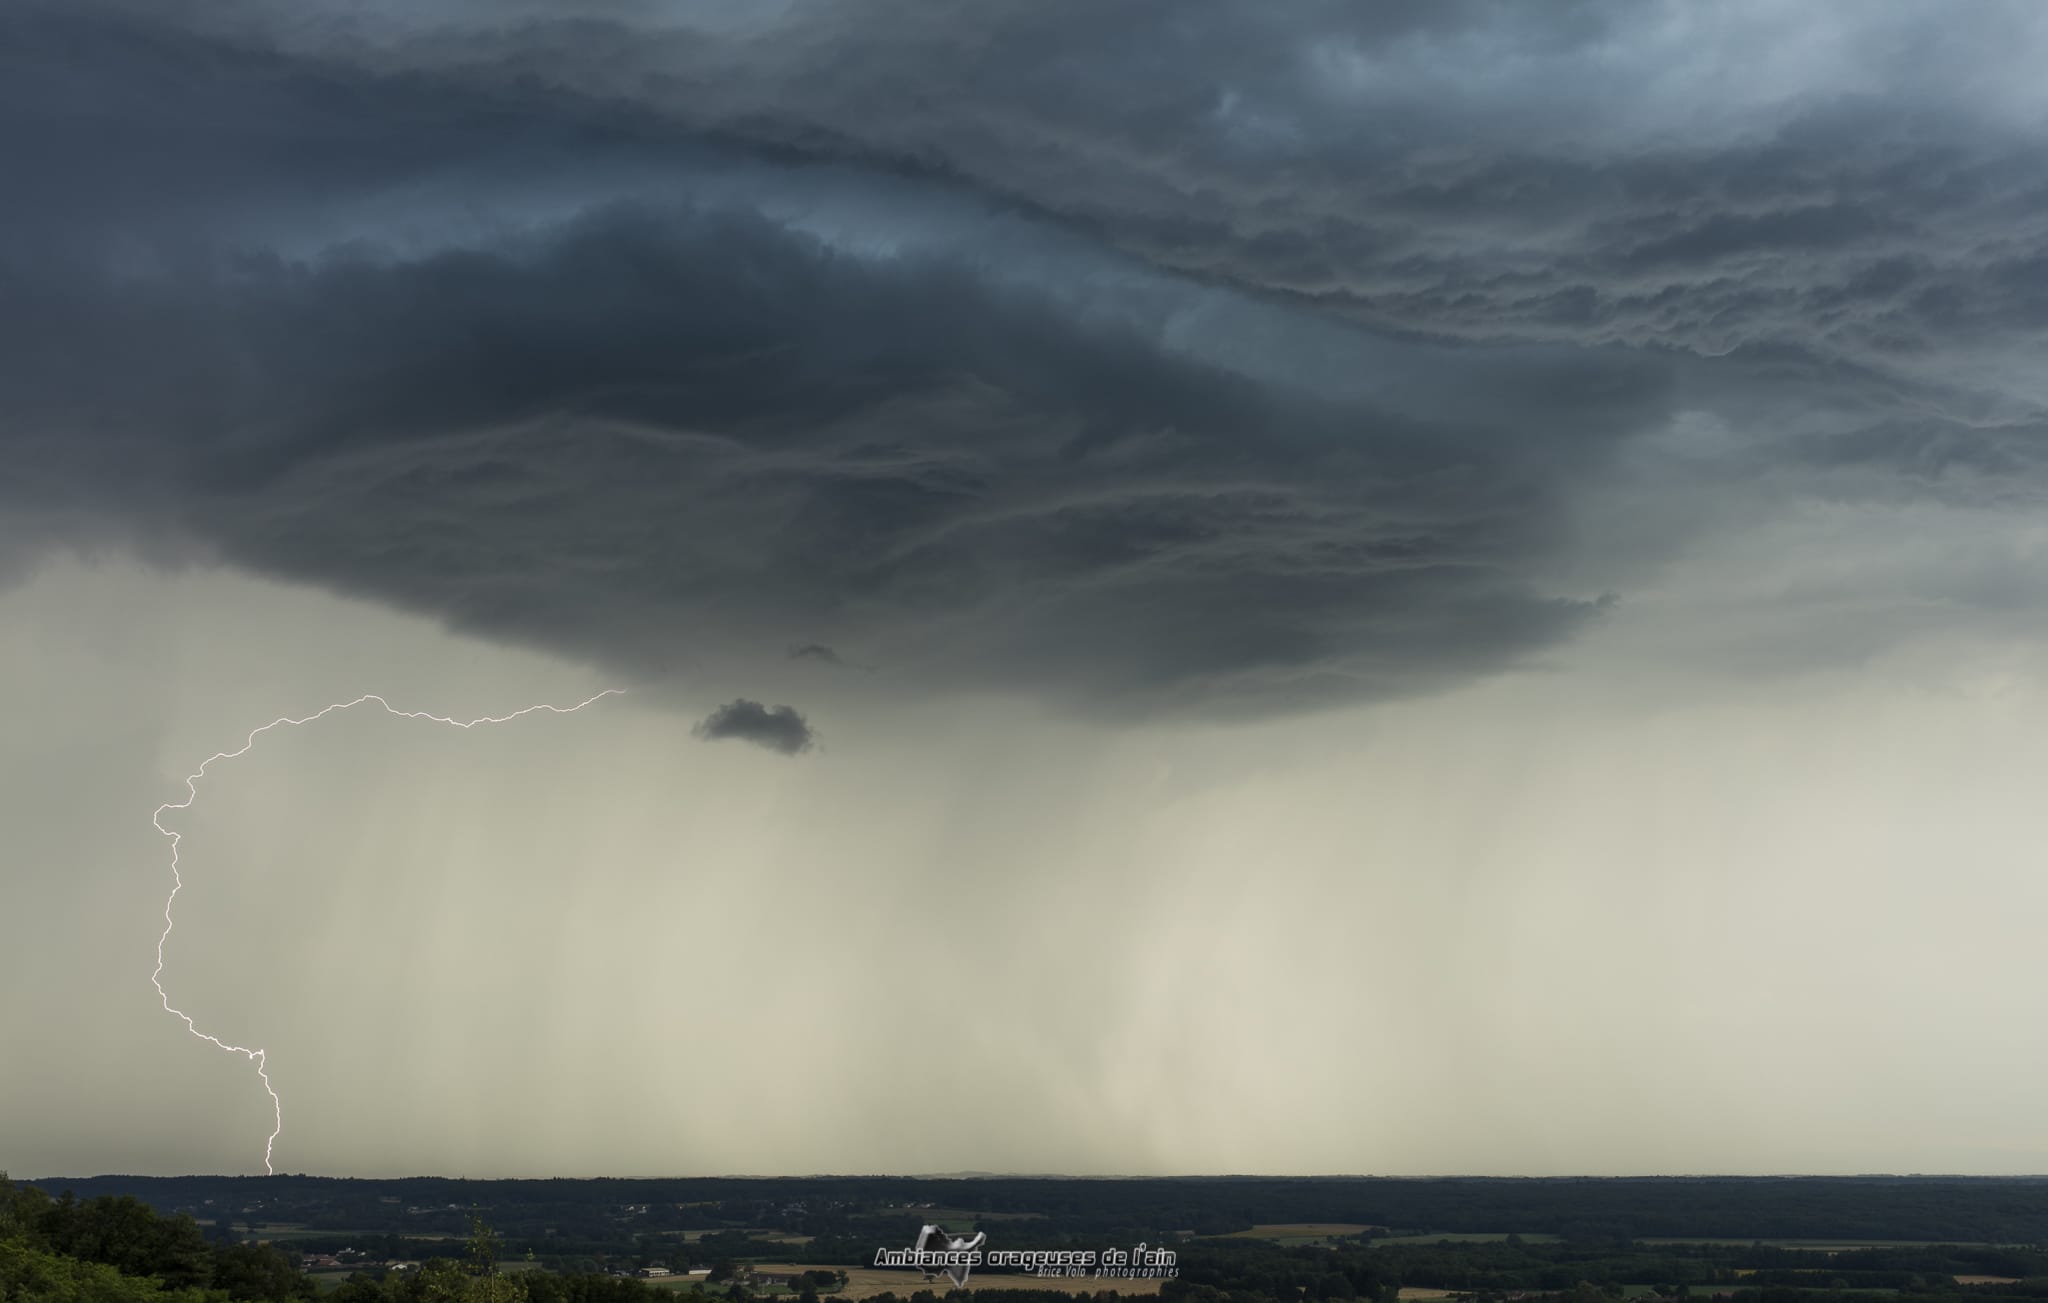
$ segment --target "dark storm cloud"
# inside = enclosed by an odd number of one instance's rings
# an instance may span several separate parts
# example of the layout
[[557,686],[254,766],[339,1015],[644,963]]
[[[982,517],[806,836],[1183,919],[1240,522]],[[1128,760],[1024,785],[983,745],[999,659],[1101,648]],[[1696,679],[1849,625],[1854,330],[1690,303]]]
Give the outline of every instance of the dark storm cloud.
[[814,732],[800,713],[788,705],[768,706],[742,697],[720,707],[693,728],[693,733],[704,740],[736,739],[750,742],[786,755],[797,755],[809,750],[814,745]]
[[[191,524],[246,561],[397,599],[469,624],[642,664],[668,658],[672,624],[758,647],[784,645],[793,629],[830,627],[870,658],[944,678],[1133,697],[1284,696],[1407,692],[1509,659],[1566,631],[1586,608],[1531,592],[1522,559],[1544,545],[1561,480],[1657,404],[1656,376],[1621,363],[1564,368],[1579,383],[1562,394],[1523,393],[1512,420],[1460,422],[1294,392],[1174,356],[1138,334],[1087,326],[945,263],[875,266],[754,218],[620,209],[490,253],[462,250],[415,261],[337,259],[312,270],[260,258],[202,262],[116,283],[78,269],[21,269],[2,343],[22,366],[12,397],[17,446],[58,475],[174,494]],[[1551,426],[1538,457],[1516,428],[1533,420]]]
[[488,6],[444,1],[393,18],[338,20],[244,19],[273,38],[385,72],[432,72],[438,85],[552,87],[692,131],[875,168],[951,177],[1177,273],[1278,296],[1384,330],[1455,339],[1670,348],[1703,355],[1798,347],[1818,364],[1877,371],[1944,416],[1974,423],[2038,401],[2012,370],[1956,393],[1954,360],[1992,347],[2027,346],[2048,322],[2047,150],[2035,66],[2048,47],[2048,19],[2036,7],[1991,2],[1938,10],[1910,3],[1697,6],[1600,0],[1534,7],[1500,2],[1254,5],[1228,0],[1149,0],[1109,7],[1068,0],[1001,0],[957,10],[893,0],[775,5]]
[[[1662,408],[1659,371],[1621,357],[1509,358],[1376,400],[1171,346],[1165,336],[1187,311],[1248,312],[1009,221],[960,217],[928,186],[883,188],[881,229],[931,233],[882,255],[743,205],[627,198],[409,249],[388,238],[288,257],[255,234],[308,218],[260,157],[237,166],[214,129],[225,120],[268,142],[304,139],[284,172],[355,179],[379,197],[486,141],[499,158],[544,158],[575,180],[552,132],[574,105],[515,103],[410,76],[393,81],[239,49],[204,61],[214,78],[189,123],[170,99],[148,121],[163,150],[206,159],[204,188],[165,173],[167,192],[218,206],[236,241],[106,215],[107,239],[47,237],[9,251],[0,331],[11,458],[33,468],[37,497],[167,514],[242,561],[632,667],[734,661],[813,629],[920,684],[1027,688],[1134,709],[1276,705],[1415,692],[1509,663],[1574,628],[1597,595],[1544,594],[1528,570],[1549,544],[1569,477]],[[73,78],[175,86],[198,75],[191,37],[91,23],[61,16]],[[27,152],[52,211],[132,182],[91,166],[97,110],[44,115],[64,151]],[[588,153],[637,166],[644,128],[590,109]],[[714,152],[696,156],[704,175],[729,178],[737,166]],[[1498,391],[1474,403],[1474,374]]]
[[1493,3],[1266,6],[1216,0],[1101,5],[1051,0],[947,8],[882,1],[779,7],[738,33],[685,5],[608,23],[551,21],[543,6],[516,23],[481,22],[467,6],[447,7],[438,39],[387,37],[370,64],[455,69],[488,82],[522,75],[598,93],[635,67],[637,101],[679,122],[789,149],[957,177],[1173,271],[1288,299],[1382,329],[1460,339],[1673,348],[1704,355],[1797,346],[1821,364],[1878,370],[1951,418],[1982,420],[1982,406],[2037,403],[2023,376],[1974,376],[1975,396],[1953,393],[1953,361],[1991,346],[2032,341],[2048,322],[2044,104],[2033,69],[2048,40],[2037,7],[1990,3],[1938,9],[1909,4],[1691,6],[1614,0],[1539,6]]
[[[204,539],[240,561],[646,672],[826,643],[911,685],[1026,689],[1094,709],[1258,709],[1419,692],[1524,660],[1582,624],[1600,595],[1545,584],[1607,459],[1684,405],[1771,412],[1787,437],[1755,456],[1770,464],[2007,465],[1951,447],[1985,424],[2031,429],[2025,376],[1956,366],[1955,350],[2017,349],[2048,318],[2038,206],[2048,169],[2029,136],[1975,122],[1972,105],[1797,103],[1730,126],[1667,94],[1649,7],[1003,4],[940,10],[882,2],[778,6],[435,6],[363,12],[20,5],[0,20],[0,145],[21,199],[0,212],[0,442],[12,510],[97,511]],[[1618,125],[1600,107],[1633,94],[1646,121]]]
[[845,663],[831,647],[816,643],[805,643],[790,646],[787,654],[791,659],[802,660],[810,660],[837,666]]

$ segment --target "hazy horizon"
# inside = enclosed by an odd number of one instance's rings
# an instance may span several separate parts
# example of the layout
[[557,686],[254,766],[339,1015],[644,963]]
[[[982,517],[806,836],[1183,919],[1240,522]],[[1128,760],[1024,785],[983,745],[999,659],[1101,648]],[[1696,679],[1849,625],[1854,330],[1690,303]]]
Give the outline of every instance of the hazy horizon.
[[242,1178],[309,1179],[378,1182],[426,1180],[536,1182],[564,1180],[677,1181],[706,1180],[756,1180],[781,1181],[887,1179],[922,1180],[1196,1181],[1258,1179],[1315,1181],[1380,1180],[1407,1181],[1465,1180],[1540,1181],[1597,1180],[1830,1180],[1851,1179],[2028,1181],[2048,1179],[2048,1173],[1906,1172],[1564,1172],[1541,1174],[1496,1172],[1430,1173],[1325,1172],[1321,1173],[1200,1172],[1123,1173],[996,1172],[974,1170],[950,1172],[709,1172],[701,1173],[617,1172],[594,1175],[518,1175],[487,1177],[428,1172],[339,1176],[324,1173],[280,1171],[275,1173],[219,1172],[139,1173],[131,1172],[69,1173],[36,1176],[9,1174],[15,1180],[32,1184],[71,1180],[145,1179],[156,1180]]

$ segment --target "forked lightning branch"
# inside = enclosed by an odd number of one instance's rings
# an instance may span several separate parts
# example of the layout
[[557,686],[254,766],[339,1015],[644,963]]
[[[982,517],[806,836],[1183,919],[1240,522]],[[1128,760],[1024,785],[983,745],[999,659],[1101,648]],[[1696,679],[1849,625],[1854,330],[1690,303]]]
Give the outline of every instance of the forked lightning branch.
[[189,809],[197,799],[199,784],[214,764],[246,755],[262,735],[278,728],[312,723],[328,715],[373,701],[391,716],[444,724],[467,730],[483,724],[505,723],[538,712],[571,714],[605,697],[619,694],[621,689],[607,689],[568,707],[537,703],[503,716],[488,716],[465,721],[425,712],[401,711],[376,694],[365,694],[349,701],[333,703],[312,714],[297,718],[278,718],[251,731],[240,748],[208,757],[186,780],[188,795],[185,801],[160,805],[151,819],[158,831],[170,840],[173,884],[164,906],[165,925],[157,944],[157,965],[151,979],[167,1012],[182,1020],[192,1035],[227,1052],[243,1055],[252,1063],[273,1106],[274,1125],[264,1147],[265,1172],[274,1174],[273,1158],[275,1145],[282,1130],[282,1102],[268,1075],[267,1051],[229,1043],[200,1029],[192,1016],[172,1004],[162,981],[165,964],[165,946],[173,930],[173,906],[184,885],[180,861],[181,834],[165,827],[161,821],[166,812]]

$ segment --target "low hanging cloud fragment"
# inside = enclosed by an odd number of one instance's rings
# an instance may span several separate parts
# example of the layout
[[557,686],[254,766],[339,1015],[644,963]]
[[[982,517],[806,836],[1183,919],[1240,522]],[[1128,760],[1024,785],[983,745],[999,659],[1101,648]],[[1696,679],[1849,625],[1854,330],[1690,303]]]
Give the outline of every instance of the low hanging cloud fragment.
[[791,659],[814,661],[835,666],[841,666],[845,664],[841,657],[830,647],[820,643],[802,643],[792,645],[788,650],[788,655]]
[[693,735],[708,741],[734,739],[750,742],[785,755],[799,755],[811,749],[816,738],[812,728],[799,712],[787,705],[767,706],[757,701],[739,698],[716,709],[693,728]]

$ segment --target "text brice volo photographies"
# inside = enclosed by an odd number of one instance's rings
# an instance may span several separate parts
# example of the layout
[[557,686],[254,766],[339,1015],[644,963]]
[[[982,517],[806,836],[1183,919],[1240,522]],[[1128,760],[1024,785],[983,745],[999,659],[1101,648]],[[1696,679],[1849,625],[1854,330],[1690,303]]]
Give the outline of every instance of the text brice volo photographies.
[[1102,1250],[984,1250],[977,1248],[935,1250],[878,1248],[873,1265],[879,1267],[908,1267],[928,1271],[981,1267],[1014,1270],[1037,1276],[1164,1278],[1177,1277],[1177,1254],[1171,1250],[1150,1248],[1142,1242],[1130,1249],[1109,1248]]

